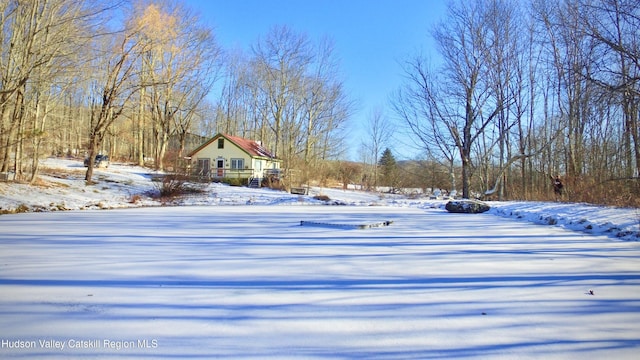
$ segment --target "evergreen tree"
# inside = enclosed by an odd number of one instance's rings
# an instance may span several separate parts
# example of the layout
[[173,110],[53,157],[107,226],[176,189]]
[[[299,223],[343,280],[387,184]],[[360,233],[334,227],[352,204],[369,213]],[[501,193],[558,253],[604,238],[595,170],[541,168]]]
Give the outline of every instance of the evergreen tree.
[[380,159],[378,164],[380,167],[380,184],[383,186],[388,186],[394,188],[398,185],[398,167],[394,156],[389,148],[386,148],[383,152]]

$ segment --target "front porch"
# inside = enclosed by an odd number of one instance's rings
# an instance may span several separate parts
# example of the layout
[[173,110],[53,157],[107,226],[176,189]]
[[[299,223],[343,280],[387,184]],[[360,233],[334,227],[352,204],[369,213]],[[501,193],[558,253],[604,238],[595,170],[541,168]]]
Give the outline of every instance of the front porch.
[[204,168],[197,168],[192,171],[191,175],[198,178],[202,181],[215,181],[220,182],[232,179],[235,180],[239,180],[242,185],[253,187],[260,187],[263,179],[268,177],[272,179],[279,179],[280,175],[280,169],[264,169],[260,170],[252,169],[246,169],[224,168],[223,167],[210,169]]

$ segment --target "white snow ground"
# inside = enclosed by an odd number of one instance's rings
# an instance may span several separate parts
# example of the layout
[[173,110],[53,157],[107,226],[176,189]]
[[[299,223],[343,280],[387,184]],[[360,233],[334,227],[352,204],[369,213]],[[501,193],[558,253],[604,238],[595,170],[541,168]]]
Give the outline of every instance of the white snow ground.
[[[167,207],[147,198],[132,204],[133,196],[154,191],[147,169],[114,164],[96,172],[98,185],[84,186],[82,165],[79,161],[47,159],[49,185],[37,187],[0,183],[0,209],[14,209],[22,205],[34,213],[0,215],[0,358],[130,358],[419,359],[442,358],[508,359],[635,359],[640,350],[640,248],[637,210],[559,203],[491,202],[492,211],[478,215],[449,214],[441,208],[445,202],[327,189],[313,189],[349,206],[321,206],[322,202],[281,192],[210,185],[206,193],[192,196]],[[345,225],[374,223],[393,220],[390,226],[360,230]],[[302,220],[335,225],[300,226]]]

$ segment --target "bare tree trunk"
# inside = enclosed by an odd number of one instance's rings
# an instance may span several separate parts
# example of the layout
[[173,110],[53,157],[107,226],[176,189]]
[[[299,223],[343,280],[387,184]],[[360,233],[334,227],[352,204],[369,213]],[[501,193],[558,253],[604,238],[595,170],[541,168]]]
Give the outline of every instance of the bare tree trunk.
[[[145,150],[144,143],[145,111],[144,107],[145,103],[145,95],[144,80],[141,80],[140,100],[138,108],[138,113],[136,117],[136,140],[135,144],[137,165],[141,166],[145,165],[144,159],[144,155]],[[144,67],[141,73],[144,74]]]

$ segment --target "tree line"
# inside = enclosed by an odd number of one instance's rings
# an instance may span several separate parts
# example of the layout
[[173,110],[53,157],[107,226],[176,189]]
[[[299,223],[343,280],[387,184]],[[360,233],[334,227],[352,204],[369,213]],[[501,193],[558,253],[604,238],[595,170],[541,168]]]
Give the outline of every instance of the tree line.
[[[530,199],[541,198],[551,186],[549,176],[562,175],[570,200],[637,204],[640,150],[639,108],[640,48],[640,4],[634,0],[452,0],[445,18],[430,29],[439,56],[418,55],[404,59],[405,83],[391,96],[394,124],[381,109],[372,109],[358,164],[343,161],[347,147],[357,141],[347,138],[344,131],[355,107],[345,90],[332,40],[313,39],[286,26],[275,26],[247,50],[223,49],[216,41],[214,31],[179,1],[106,0],[9,0],[0,2],[0,172],[13,172],[18,180],[35,181],[40,158],[53,154],[93,158],[98,153],[163,170],[178,170],[195,134],[206,137],[222,132],[258,140],[284,161],[284,169],[296,169],[297,182],[324,181],[329,177],[376,186],[438,187],[461,190],[464,197],[487,196]],[[382,153],[387,164],[389,141],[403,130],[397,142],[412,141],[422,154],[417,161],[398,163],[396,175],[380,170]],[[91,162],[84,178],[91,183],[93,169]]]
[[638,205],[640,146],[639,112],[640,94],[640,2],[629,0],[484,0],[464,1],[450,2],[446,18],[431,28],[431,35],[437,45],[439,58],[431,59],[419,54],[405,61],[406,81],[393,98],[392,105],[412,140],[443,168],[452,168],[451,187],[458,178],[464,196],[493,195],[502,198],[538,198],[542,189],[550,189],[549,176],[559,175],[565,180],[570,200]]
[[[98,152],[141,165],[150,164],[160,170],[177,170],[186,154],[189,138],[194,135],[213,136],[217,131],[259,140],[285,162],[287,168],[313,163],[336,155],[343,146],[339,131],[343,128],[352,108],[339,77],[332,44],[328,39],[315,41],[284,26],[274,28],[254,45],[248,54],[222,49],[216,41],[214,31],[179,1],[29,0],[10,0],[0,3],[0,73],[0,172],[13,172],[18,180],[34,181],[37,177],[39,158],[54,154],[94,158]],[[91,183],[94,163],[90,162],[84,179]],[[217,102],[209,97],[212,93],[220,94]]]

